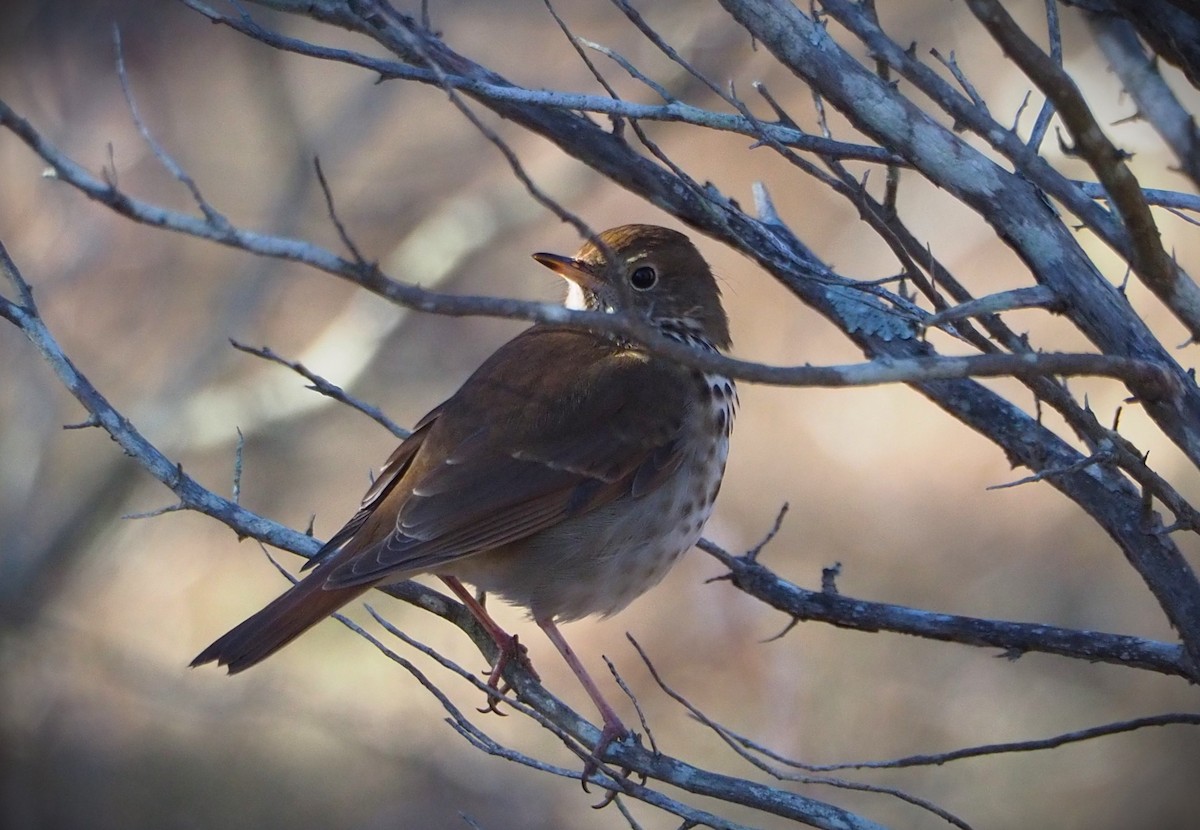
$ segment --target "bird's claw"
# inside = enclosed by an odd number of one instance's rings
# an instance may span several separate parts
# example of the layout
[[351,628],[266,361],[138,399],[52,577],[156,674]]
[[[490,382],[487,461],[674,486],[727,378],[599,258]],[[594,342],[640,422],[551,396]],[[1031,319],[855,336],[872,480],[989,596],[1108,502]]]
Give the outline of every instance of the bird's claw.
[[498,654],[494,665],[488,672],[487,686],[496,693],[490,693],[485,707],[478,709],[479,713],[493,713],[505,717],[505,713],[499,711],[498,704],[502,698],[512,687],[503,677],[503,673],[510,663],[515,661],[536,681],[540,681],[540,677],[533,667],[528,655],[528,650],[518,639],[517,635],[504,635],[508,638],[502,642],[497,638]]
[[[599,738],[592,752],[586,761],[581,780],[582,789],[586,792],[590,792],[588,785],[591,779],[603,767],[603,757],[613,742],[623,742],[628,739],[640,746],[640,736],[627,728],[618,720],[611,723],[605,722]],[[610,804],[619,792],[619,788],[612,788],[592,809],[600,809]],[[630,768],[622,767],[621,774],[614,775],[611,770],[605,768],[606,773],[615,780],[624,781],[634,772]]]

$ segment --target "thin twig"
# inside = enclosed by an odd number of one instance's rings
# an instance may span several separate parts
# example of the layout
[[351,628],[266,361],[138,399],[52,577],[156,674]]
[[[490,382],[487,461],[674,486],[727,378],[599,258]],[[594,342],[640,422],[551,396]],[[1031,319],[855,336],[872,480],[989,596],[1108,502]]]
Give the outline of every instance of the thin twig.
[[[1058,0],[1044,0],[1047,27],[1051,58],[1058,66],[1062,67],[1062,49],[1061,32],[1058,13]],[[1028,144],[1029,148],[1035,152],[1039,152],[1041,145],[1055,112],[1055,106],[1053,100],[1047,95],[1040,109],[1029,137]],[[1016,127],[1014,123],[1014,133]]]
[[986,115],[990,115],[986,102],[975,87],[965,75],[958,63],[954,51],[951,51],[948,57],[943,55],[938,49],[932,48],[929,53],[947,68],[975,105]]
[[1155,727],[1175,725],[1191,725],[1200,726],[1200,713],[1171,713],[1132,719],[1073,731],[1046,738],[976,746],[940,753],[917,755],[888,760],[817,765],[806,764],[803,768],[814,771],[834,771],[850,769],[890,769],[921,766],[938,766],[958,760],[1009,753],[1031,752],[1057,748],[1074,743]]
[[931,328],[962,319],[1000,313],[1017,309],[1036,308],[1053,309],[1060,301],[1056,294],[1047,287],[1038,285],[1001,292],[974,299],[940,311],[922,322],[923,326]]
[[914,796],[899,789],[829,777],[788,773],[771,766],[756,758],[744,749],[745,745],[739,736],[711,718],[684,696],[666,683],[643,648],[631,635],[627,634],[627,638],[635,648],[659,688],[673,700],[685,708],[694,719],[712,731],[740,757],[756,768],[779,780],[808,784],[818,784],[846,790],[886,795],[928,811],[962,830],[971,830],[970,826],[960,818],[930,801]]
[[[227,218],[215,210],[203,196],[193,178],[174,159],[152,135],[141,116],[127,75],[119,26],[114,23],[112,29],[116,58],[116,68],[122,91],[133,122],[147,145],[162,165],[173,177],[187,188],[197,206],[204,215],[210,225],[228,230],[231,226]],[[113,187],[116,187],[114,175]]]
[[231,499],[234,504],[240,504],[242,475],[243,471],[245,441],[245,437],[239,426],[236,430],[238,436],[235,448],[235,453],[232,486],[231,491]]
[[367,267],[368,263],[347,231],[337,213],[333,195],[321,165],[319,157],[314,156],[313,163],[320,187],[324,197],[328,214],[343,244],[352,255],[357,264],[363,267]]
[[1097,464],[1108,464],[1112,462],[1115,454],[1111,446],[1104,445],[1096,452],[1070,465],[1059,468],[1048,468],[1014,481],[998,484],[990,485],[985,489],[992,490],[1001,490],[1015,487],[1044,480],[1051,477],[1069,475]]
[[236,349],[286,367],[310,382],[309,388],[320,394],[347,405],[371,418],[397,437],[403,439],[408,437],[411,432],[393,421],[377,407],[366,403],[346,392],[340,387],[308,369],[301,363],[284,358],[268,347],[252,347],[231,339],[230,344]]

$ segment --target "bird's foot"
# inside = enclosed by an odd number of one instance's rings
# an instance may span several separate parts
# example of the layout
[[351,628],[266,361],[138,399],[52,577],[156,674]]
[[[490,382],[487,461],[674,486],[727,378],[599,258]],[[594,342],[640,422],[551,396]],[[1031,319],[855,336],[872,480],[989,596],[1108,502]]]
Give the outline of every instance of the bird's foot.
[[499,711],[498,705],[503,695],[511,689],[511,685],[504,680],[503,673],[510,663],[515,661],[536,680],[540,682],[540,677],[533,667],[528,655],[527,648],[519,642],[517,636],[498,631],[492,633],[498,647],[498,652],[494,665],[489,671],[487,685],[496,694],[489,694],[486,706],[476,711],[483,713],[494,713],[504,717],[504,713]]
[[[605,719],[599,738],[585,763],[581,783],[585,792],[590,792],[588,785],[592,778],[603,766],[603,757],[614,742],[620,743],[628,739],[635,743],[640,743],[639,735],[623,725],[621,719],[614,717]],[[593,809],[600,809],[608,805],[619,793],[619,788],[612,788],[599,803],[593,805]],[[632,770],[622,767],[619,774],[614,775],[612,770],[605,768],[610,777],[623,781],[632,774]]]
[[515,660],[522,666],[535,681],[540,681],[540,677],[532,665],[525,646],[518,641],[517,636],[508,634],[490,616],[480,598],[476,598],[456,577],[442,576],[443,581],[467,608],[496,644],[498,649],[494,665],[489,671],[487,685],[495,693],[490,693],[485,708],[477,710],[483,713],[491,712],[502,715],[497,708],[502,696],[512,688],[503,678],[503,674],[508,665]]

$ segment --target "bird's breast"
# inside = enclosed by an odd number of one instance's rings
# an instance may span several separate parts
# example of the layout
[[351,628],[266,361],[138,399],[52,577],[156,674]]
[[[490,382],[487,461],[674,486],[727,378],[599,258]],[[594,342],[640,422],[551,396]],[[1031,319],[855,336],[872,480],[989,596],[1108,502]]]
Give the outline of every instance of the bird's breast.
[[528,609],[534,618],[568,621],[595,614],[613,615],[660,581],[680,556],[696,543],[711,512],[723,478],[737,397],[734,385],[728,378],[696,372],[694,376],[696,397],[680,430],[684,454],[677,469],[656,489],[636,497],[629,495],[498,550],[465,560],[455,566],[453,573],[473,585]]

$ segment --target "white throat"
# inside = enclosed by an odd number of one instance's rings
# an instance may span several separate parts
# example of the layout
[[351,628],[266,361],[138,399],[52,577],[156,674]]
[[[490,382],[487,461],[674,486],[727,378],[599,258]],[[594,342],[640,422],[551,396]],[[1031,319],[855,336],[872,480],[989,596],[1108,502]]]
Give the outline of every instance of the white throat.
[[567,280],[568,292],[565,302],[565,306],[569,309],[582,311],[587,310],[586,297],[583,288],[573,281]]
[[[564,304],[566,308],[573,310],[585,311],[590,310],[587,302],[587,298],[583,288],[574,282],[567,280],[568,288],[568,293]],[[603,309],[606,313],[614,313],[613,307],[605,305]]]

